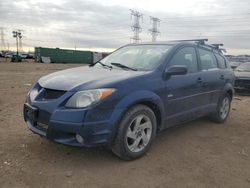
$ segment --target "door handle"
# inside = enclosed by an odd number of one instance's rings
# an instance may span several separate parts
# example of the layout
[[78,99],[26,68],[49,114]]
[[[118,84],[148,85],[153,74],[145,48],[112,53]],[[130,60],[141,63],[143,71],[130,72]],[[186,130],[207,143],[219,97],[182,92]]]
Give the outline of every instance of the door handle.
[[220,78],[221,79],[223,80],[224,79],[224,75],[221,75]]
[[197,79],[197,83],[202,83],[202,79],[200,77]]

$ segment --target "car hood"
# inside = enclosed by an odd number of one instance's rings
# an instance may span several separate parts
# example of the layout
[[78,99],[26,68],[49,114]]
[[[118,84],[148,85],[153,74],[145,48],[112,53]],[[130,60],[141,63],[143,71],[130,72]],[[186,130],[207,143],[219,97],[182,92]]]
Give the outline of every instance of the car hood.
[[104,84],[108,84],[122,80],[141,75],[144,73],[141,71],[128,71],[117,69],[112,69],[98,68],[86,66],[82,66],[84,67],[79,67],[56,72],[43,77],[39,79],[39,83],[42,87],[50,89],[59,90],[63,90],[68,91],[87,83],[91,83],[95,86],[99,86]]
[[238,78],[245,78],[250,79],[250,72],[243,72],[235,71],[234,73],[237,79]]

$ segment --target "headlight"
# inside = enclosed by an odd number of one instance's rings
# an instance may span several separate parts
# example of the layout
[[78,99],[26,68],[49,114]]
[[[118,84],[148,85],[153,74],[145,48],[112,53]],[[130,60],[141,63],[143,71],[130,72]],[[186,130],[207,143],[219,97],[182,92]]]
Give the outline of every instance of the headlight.
[[65,106],[67,107],[76,108],[82,108],[87,107],[93,104],[103,100],[110,96],[115,90],[116,89],[96,89],[92,90],[80,91],[74,94],[68,101]]

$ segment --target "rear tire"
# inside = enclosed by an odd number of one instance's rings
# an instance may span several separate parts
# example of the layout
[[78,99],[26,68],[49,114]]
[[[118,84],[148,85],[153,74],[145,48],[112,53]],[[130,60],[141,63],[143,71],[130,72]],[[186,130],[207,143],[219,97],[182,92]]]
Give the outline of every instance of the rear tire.
[[215,122],[218,123],[224,123],[226,120],[230,112],[231,104],[231,99],[230,95],[226,93],[226,94],[223,95],[219,100],[217,107],[216,112],[210,116],[210,119]]
[[117,155],[120,158],[124,160],[133,160],[142,157],[149,149],[154,138],[156,134],[157,121],[154,112],[150,108],[144,105],[136,105],[128,110],[122,119],[119,125],[117,133],[112,149],[113,153]]

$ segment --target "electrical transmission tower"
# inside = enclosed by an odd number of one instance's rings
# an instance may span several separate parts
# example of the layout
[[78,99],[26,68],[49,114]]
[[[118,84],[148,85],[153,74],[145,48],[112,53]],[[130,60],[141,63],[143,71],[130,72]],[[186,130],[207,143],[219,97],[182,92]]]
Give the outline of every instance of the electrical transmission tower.
[[133,19],[133,23],[131,27],[132,31],[134,32],[134,36],[132,38],[131,36],[131,40],[134,42],[132,43],[139,43],[140,40],[139,35],[139,34],[142,30],[141,26],[140,25],[141,22],[143,18],[143,14],[140,13],[140,12],[133,10],[130,9],[131,13],[131,19]]
[[158,26],[160,26],[160,19],[159,19],[155,17],[150,17],[150,21],[152,22],[152,29],[149,29],[150,32],[152,36],[152,42],[156,42],[156,39],[157,37],[160,33],[159,29],[158,31]]
[[1,41],[1,50],[0,48],[1,51],[5,51],[6,50],[5,41],[4,35],[5,37],[4,30],[5,28],[4,27],[0,27],[0,31]]

